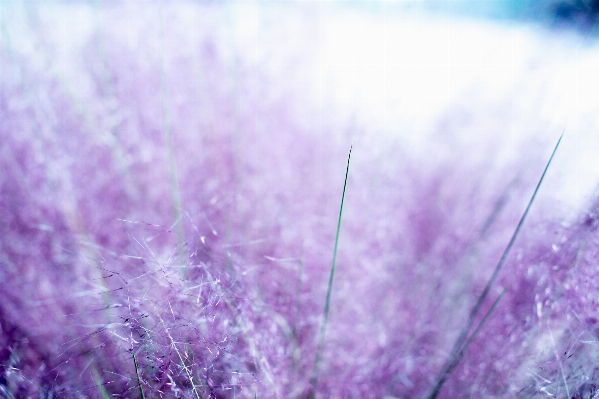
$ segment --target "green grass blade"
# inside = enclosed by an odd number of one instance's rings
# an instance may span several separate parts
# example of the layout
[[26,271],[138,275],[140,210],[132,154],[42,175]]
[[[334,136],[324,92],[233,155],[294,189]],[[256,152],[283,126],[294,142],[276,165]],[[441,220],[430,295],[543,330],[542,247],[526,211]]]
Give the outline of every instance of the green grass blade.
[[330,273],[326,298],[322,325],[321,326],[318,343],[315,360],[312,382],[312,389],[309,398],[314,399],[318,381],[319,366],[321,358],[320,354],[324,343],[328,321],[330,310],[330,306],[336,263],[341,225],[343,210],[351,156],[353,145],[350,148],[347,161],[346,171],[340,208],[337,227],[332,264]]
[[523,225],[539,190],[541,185],[563,137],[563,132],[562,132],[549,159],[527,206],[515,230],[494,271],[471,311],[467,322],[460,334],[453,347],[449,357],[431,393],[427,398],[430,399],[435,399],[439,393],[450,372],[454,369],[457,364],[456,359],[462,359],[459,355],[465,348],[465,343],[472,325],[492,287],[507,259]]
[[102,379],[99,374],[95,367],[92,366],[91,372],[97,387],[99,391],[102,398],[103,399],[111,399],[109,394],[104,386]]
[[455,368],[465,354],[471,344],[480,332],[486,323],[489,318],[493,313],[506,292],[505,288],[494,302],[491,307],[487,312],[475,330],[470,336],[458,353],[454,361],[452,366],[449,370],[449,374]]
[[441,388],[451,373],[457,366],[471,344],[494,311],[506,292],[505,288],[500,295],[495,301],[473,333],[459,350],[455,357],[449,359],[452,359],[447,365],[443,372],[440,376],[435,387],[429,396],[429,398],[435,398],[439,393]]
[[131,347],[131,351],[134,363],[137,379],[138,385],[140,392],[141,399],[145,399],[145,395],[142,386],[141,378],[139,373],[139,369],[134,349],[132,348]]

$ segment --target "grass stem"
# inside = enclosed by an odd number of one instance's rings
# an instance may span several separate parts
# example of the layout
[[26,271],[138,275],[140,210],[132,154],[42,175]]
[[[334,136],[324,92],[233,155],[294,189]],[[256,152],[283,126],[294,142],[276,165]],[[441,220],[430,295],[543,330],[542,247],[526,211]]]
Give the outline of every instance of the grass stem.
[[353,145],[350,148],[347,161],[346,171],[340,208],[337,227],[332,264],[329,279],[322,324],[320,330],[318,344],[315,359],[311,390],[309,398],[314,399],[318,383],[318,376],[321,357],[321,353],[324,343],[328,321],[330,310],[330,306],[336,263],[341,225],[344,203],[351,156]]
[[[563,132],[562,132],[549,159],[534,191],[522,216],[492,275],[489,279],[484,289],[478,298],[470,314],[466,324],[455,342],[447,362],[445,364],[435,386],[426,399],[435,399],[438,395],[443,385],[451,371],[455,368],[462,357],[467,345],[469,345],[471,340],[466,341],[469,332],[483,304],[506,261],[516,240],[534,201],[546,174],[563,137]],[[472,340],[475,335],[474,332],[471,336]]]
[[139,373],[139,369],[134,349],[133,350],[133,346],[131,349],[131,353],[133,358],[135,369],[138,385],[140,391],[140,395],[141,399],[145,399],[145,395],[142,386],[141,378]]

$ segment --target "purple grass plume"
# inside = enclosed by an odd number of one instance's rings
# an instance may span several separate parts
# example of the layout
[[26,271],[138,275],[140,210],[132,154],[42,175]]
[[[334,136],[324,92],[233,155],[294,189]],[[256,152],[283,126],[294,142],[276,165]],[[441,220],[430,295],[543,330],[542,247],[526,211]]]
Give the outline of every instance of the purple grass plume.
[[[341,106],[311,92],[317,85],[304,74],[320,55],[311,45],[334,13],[323,5],[315,15],[311,6],[261,6],[210,3],[145,3],[121,1],[104,3],[0,3],[0,398],[386,398],[593,398],[599,396],[599,197],[590,197],[572,213],[551,197],[563,170],[568,151],[559,147],[533,202],[532,196],[563,127],[549,122],[543,109],[521,116],[507,100],[476,104],[476,89],[460,103],[448,105],[419,131],[421,147],[401,131],[391,133],[360,116],[348,117]],[[238,39],[238,22],[270,25],[269,32],[286,36],[295,22],[307,31],[296,55],[276,35]],[[529,213],[477,311],[472,313],[530,202]],[[526,140],[505,139],[519,129],[532,133]],[[566,126],[562,147],[572,142]],[[351,168],[346,157],[353,142]]]

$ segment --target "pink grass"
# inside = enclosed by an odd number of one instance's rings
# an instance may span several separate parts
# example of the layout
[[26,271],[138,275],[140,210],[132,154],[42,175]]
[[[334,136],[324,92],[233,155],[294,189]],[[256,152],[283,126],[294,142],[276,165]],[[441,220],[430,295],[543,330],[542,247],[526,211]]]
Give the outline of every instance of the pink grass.
[[[463,138],[459,129],[497,129],[478,119],[463,123],[458,106],[433,128],[426,152],[417,152],[402,136],[384,133],[357,120],[338,120],[335,105],[312,103],[293,59],[282,77],[234,45],[222,25],[231,9],[217,4],[141,6],[133,1],[94,6],[86,4],[2,4],[0,100],[0,397],[305,398],[312,394],[315,358],[319,355],[316,398],[412,398],[429,396],[458,336],[517,225],[559,132],[545,132],[551,139],[527,140],[536,147],[510,148],[516,155],[505,158],[495,140]],[[594,397],[599,386],[598,356],[597,205],[594,199],[572,219],[542,190],[476,320],[475,326],[504,290],[505,294],[440,390],[439,397]],[[347,150],[354,143],[338,250],[335,243]],[[329,314],[323,315],[333,255],[338,257]],[[548,182],[558,179],[561,161],[547,171]],[[322,349],[318,341],[324,315],[328,320]],[[67,28],[90,17],[97,25]]]

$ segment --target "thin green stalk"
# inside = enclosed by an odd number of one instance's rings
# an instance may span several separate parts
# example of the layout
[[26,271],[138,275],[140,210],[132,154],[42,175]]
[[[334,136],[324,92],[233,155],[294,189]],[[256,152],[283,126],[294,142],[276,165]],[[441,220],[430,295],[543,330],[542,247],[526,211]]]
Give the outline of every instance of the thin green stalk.
[[134,363],[137,378],[138,386],[140,391],[141,399],[145,399],[145,395],[142,386],[141,378],[139,373],[139,369],[135,353],[133,348],[132,346],[131,351]]
[[[97,387],[100,392],[102,399],[110,399],[110,395],[109,394],[104,386],[102,379],[99,374],[96,368],[92,366],[91,372]],[[141,385],[140,388],[141,390]]]
[[351,157],[352,145],[349,151],[343,190],[339,214],[335,241],[334,250],[331,269],[329,279],[324,311],[323,320],[320,331],[314,366],[312,382],[312,389],[309,397],[312,399],[315,397],[316,390],[318,383],[318,376],[321,357],[321,353],[324,343],[330,310],[330,306],[336,263],[341,225],[344,203]]
[[447,362],[443,368],[435,386],[427,398],[434,399],[438,396],[440,390],[447,378],[449,373],[453,370],[461,358],[460,354],[466,349],[465,344],[467,337],[472,325],[492,287],[507,259],[523,225],[539,190],[541,185],[563,137],[563,132],[562,132],[541,176],[530,200],[515,230],[494,271],[471,311],[467,322],[460,334],[453,347]]
[[442,381],[440,385],[441,387],[445,381],[450,374],[457,366],[465,354],[471,344],[482,329],[482,328],[486,323],[489,318],[493,313],[506,292],[505,288],[496,300],[491,307],[487,312],[475,330],[461,348],[455,357],[452,361],[448,366],[445,373],[441,377],[439,381]]

